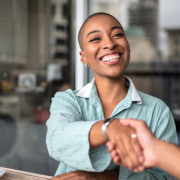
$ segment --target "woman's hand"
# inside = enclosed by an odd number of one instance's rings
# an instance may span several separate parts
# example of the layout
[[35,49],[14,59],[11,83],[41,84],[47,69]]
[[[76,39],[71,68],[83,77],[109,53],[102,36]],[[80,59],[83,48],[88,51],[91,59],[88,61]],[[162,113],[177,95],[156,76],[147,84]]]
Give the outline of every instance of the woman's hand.
[[132,134],[136,134],[136,130],[134,128],[122,125],[119,121],[119,119],[115,119],[107,128],[106,133],[109,139],[110,139],[111,145],[112,148],[108,150],[112,150],[111,154],[114,158],[112,159],[116,162],[114,163],[125,166],[132,170],[137,171],[136,169],[143,170],[144,170],[144,168],[142,164],[144,160],[141,146],[140,145],[137,138],[132,138],[131,136]]
[[117,171],[111,170],[107,170],[103,172],[95,172],[79,171],[73,171],[66,173],[62,174],[52,178],[51,180],[118,180],[119,174],[119,172]]

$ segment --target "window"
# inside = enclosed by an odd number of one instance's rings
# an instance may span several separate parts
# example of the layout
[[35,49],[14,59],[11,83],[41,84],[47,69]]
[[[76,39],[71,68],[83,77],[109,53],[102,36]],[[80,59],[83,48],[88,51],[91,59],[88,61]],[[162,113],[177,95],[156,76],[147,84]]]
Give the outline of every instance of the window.
[[0,11],[0,40],[1,38],[0,45],[0,62],[6,63],[10,63],[15,62],[23,63],[26,61],[27,57],[27,4],[26,0],[1,0]]

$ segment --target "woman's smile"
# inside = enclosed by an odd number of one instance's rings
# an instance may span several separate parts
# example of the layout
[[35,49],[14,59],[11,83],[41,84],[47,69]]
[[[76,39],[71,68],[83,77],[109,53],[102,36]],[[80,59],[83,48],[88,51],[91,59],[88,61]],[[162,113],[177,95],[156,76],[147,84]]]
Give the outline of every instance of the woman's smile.
[[123,55],[122,53],[109,53],[105,55],[100,58],[100,62],[101,60],[104,64],[111,65],[115,65],[119,63],[120,63],[121,59]]

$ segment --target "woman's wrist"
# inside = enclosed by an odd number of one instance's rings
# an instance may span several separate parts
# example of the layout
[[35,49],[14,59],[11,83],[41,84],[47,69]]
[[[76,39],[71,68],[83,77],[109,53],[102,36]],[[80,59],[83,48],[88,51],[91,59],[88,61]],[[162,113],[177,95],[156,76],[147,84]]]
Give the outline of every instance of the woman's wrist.
[[96,122],[91,128],[89,134],[89,140],[90,146],[90,150],[92,150],[106,144],[107,140],[104,137],[102,133],[102,125],[104,121],[105,120],[103,120]]

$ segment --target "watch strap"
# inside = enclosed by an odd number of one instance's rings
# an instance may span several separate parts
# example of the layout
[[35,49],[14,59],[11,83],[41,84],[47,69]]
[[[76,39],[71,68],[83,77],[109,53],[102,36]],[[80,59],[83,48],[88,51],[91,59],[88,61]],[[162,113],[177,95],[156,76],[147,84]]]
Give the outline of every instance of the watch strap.
[[106,135],[106,130],[109,125],[114,119],[115,118],[109,118],[105,119],[102,125],[101,131],[102,129],[102,133],[105,139],[109,141],[109,139]]

